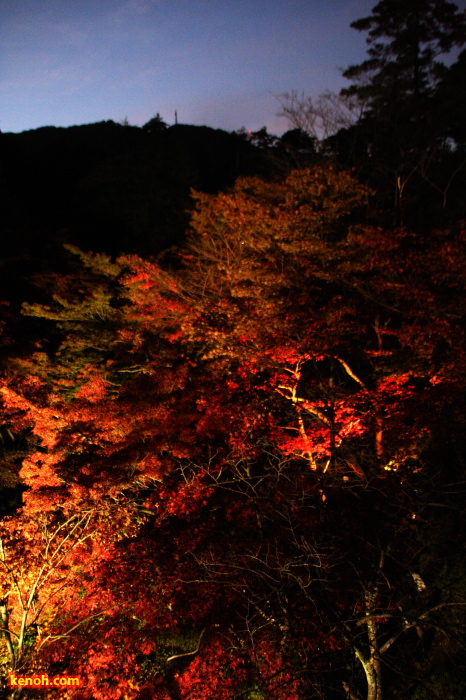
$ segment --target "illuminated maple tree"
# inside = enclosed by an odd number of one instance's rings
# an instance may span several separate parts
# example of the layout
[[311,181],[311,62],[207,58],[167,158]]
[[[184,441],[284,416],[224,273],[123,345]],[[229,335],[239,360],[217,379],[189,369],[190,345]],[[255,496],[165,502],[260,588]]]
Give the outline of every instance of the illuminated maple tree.
[[[74,250],[84,265],[76,274],[38,279],[52,294],[49,305],[25,304],[24,312],[53,322],[56,347],[44,343],[33,353],[11,361],[1,385],[3,417],[11,432],[28,434],[29,451],[18,474],[27,487],[23,509],[4,524],[24,533],[38,517],[66,534],[92,512],[92,528],[71,539],[67,575],[71,601],[79,600],[52,629],[60,644],[32,645],[38,665],[82,676],[86,683],[75,698],[184,698],[283,698],[324,697],[327,674],[335,675],[328,696],[381,700],[387,657],[391,666],[403,669],[403,640],[433,621],[461,599],[434,601],[433,588],[414,553],[425,546],[426,528],[443,497],[439,495],[457,467],[439,474],[436,452],[444,439],[452,452],[460,450],[466,361],[463,329],[465,252],[463,229],[434,233],[425,240],[402,229],[386,231],[371,226],[365,215],[369,192],[348,174],[318,168],[296,172],[279,183],[244,178],[227,194],[199,195],[188,246],[176,252],[173,269],[130,255],[115,260]],[[5,550],[39,576],[45,539],[17,537]],[[89,570],[72,557],[87,546]],[[49,620],[60,619],[61,607],[45,606]]]

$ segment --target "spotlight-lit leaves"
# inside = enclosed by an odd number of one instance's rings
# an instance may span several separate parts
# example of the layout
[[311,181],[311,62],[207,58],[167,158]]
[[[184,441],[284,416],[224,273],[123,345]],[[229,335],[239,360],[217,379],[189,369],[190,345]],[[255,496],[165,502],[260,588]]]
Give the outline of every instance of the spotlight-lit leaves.
[[[403,580],[419,545],[420,516],[431,519],[429,494],[438,475],[429,468],[429,453],[444,434],[453,435],[465,423],[461,389],[466,373],[464,345],[464,236],[459,232],[435,233],[426,241],[402,231],[384,231],[365,224],[363,210],[369,193],[347,174],[319,169],[296,172],[282,182],[241,179],[229,193],[199,196],[188,248],[180,251],[175,271],[130,255],[116,260],[78,252],[87,270],[55,281],[51,306],[31,305],[24,310],[53,323],[55,346],[45,343],[32,355],[11,362],[2,380],[2,411],[8,430],[27,435],[28,449],[19,474],[27,487],[23,511],[8,522],[22,533],[12,548],[22,567],[37,568],[42,545],[27,536],[29,524],[40,516],[65,522],[76,513],[98,512],[93,533],[86,540],[86,563],[67,562],[73,606],[62,620],[78,625],[71,635],[42,654],[42,665],[81,674],[87,682],[84,698],[171,698],[231,700],[236,695],[279,699],[309,697],[315,681],[335,663],[342,669],[356,657],[370,687],[380,655],[407,630],[399,613],[410,588]],[[417,616],[427,614],[427,599],[412,595]]]

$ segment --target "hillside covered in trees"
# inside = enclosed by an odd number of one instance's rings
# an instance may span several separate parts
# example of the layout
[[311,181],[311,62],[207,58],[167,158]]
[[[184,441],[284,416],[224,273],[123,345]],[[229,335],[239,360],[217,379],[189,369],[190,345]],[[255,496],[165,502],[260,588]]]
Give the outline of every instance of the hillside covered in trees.
[[[442,0],[380,0],[369,17],[354,22],[355,29],[369,33],[368,61],[345,72],[352,85],[340,95],[311,100],[290,95],[282,102],[292,128],[281,138],[183,125],[167,126],[158,115],[142,128],[111,122],[62,129],[47,127],[20,134],[0,134],[3,202],[1,424],[0,618],[1,696],[8,700],[63,697],[78,700],[455,700],[465,695],[466,595],[465,547],[466,321],[465,101],[463,77],[466,18],[454,4]],[[79,678],[79,685],[66,685],[66,677]],[[457,50],[449,64],[440,59]]]

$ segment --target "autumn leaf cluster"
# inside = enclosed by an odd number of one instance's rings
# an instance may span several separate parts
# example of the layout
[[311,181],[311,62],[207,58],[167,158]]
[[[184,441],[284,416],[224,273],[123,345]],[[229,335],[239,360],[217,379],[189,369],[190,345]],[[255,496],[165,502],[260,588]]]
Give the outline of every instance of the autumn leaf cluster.
[[[23,314],[49,321],[53,342],[44,337],[31,352],[11,359],[2,376],[2,417],[11,434],[28,443],[17,477],[26,486],[23,508],[3,522],[4,668],[80,674],[85,684],[68,697],[114,699],[302,698],[321,691],[329,670],[337,680],[328,697],[345,697],[345,686],[365,691],[373,658],[391,654],[390,665],[403,670],[415,661],[400,643],[433,608],[432,598],[412,588],[414,570],[433,592],[436,585],[430,564],[444,541],[429,545],[427,532],[438,512],[432,502],[455,509],[445,485],[460,481],[466,362],[464,335],[466,254],[464,226],[423,236],[371,226],[366,210],[371,192],[345,172],[317,168],[294,172],[282,181],[241,178],[230,192],[216,195],[198,194],[188,244],[158,262],[125,255],[116,260],[67,247],[80,261],[72,275],[43,276],[36,281],[51,295],[48,304],[24,304]],[[432,550],[422,563],[417,552]],[[406,606],[415,612],[403,619]]]

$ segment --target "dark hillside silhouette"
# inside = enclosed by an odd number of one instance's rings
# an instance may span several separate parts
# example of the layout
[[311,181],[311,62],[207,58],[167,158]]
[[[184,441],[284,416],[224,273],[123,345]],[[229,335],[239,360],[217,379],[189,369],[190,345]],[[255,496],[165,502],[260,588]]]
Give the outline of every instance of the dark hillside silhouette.
[[204,127],[179,125],[157,132],[107,121],[99,123],[65,128],[45,127],[17,134],[0,134],[0,178],[4,195],[0,222],[4,255],[30,246],[36,236],[41,247],[47,239],[64,238],[81,245],[112,253],[136,251],[151,254],[180,241],[189,218],[184,212],[190,205],[190,187],[211,193],[233,185],[237,176],[263,173],[260,151],[240,135]]
[[194,203],[191,197],[191,188],[212,194],[232,186],[240,175],[266,175],[277,166],[262,147],[254,145],[246,134],[225,132],[204,126],[176,125],[169,128],[151,128],[152,121],[142,128],[109,121],[65,128],[48,126],[20,133],[0,133],[0,184],[3,194],[0,212],[1,267],[0,297],[15,301],[31,297],[30,280],[35,273],[51,269],[64,270],[62,243],[73,243],[85,249],[113,254],[134,253],[153,255],[182,242]]

